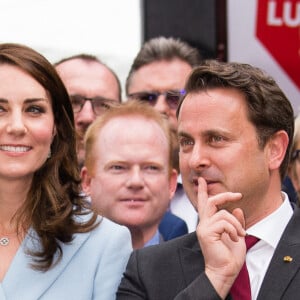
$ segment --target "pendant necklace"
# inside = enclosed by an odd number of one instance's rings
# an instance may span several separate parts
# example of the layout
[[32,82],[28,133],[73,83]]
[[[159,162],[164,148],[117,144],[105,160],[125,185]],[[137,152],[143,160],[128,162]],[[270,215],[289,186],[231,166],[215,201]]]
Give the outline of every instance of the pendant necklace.
[[8,237],[1,237],[0,240],[0,246],[7,246],[8,245],[10,241]]

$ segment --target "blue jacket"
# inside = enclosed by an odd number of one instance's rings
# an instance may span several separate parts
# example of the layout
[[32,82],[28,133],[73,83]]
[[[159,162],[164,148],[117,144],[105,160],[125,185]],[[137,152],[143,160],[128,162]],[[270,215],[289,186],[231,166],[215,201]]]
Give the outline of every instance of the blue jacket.
[[103,218],[99,226],[94,230],[88,233],[75,234],[73,241],[69,244],[61,244],[63,255],[61,261],[46,272],[38,271],[30,268],[29,264],[32,263],[31,257],[26,254],[26,249],[38,249],[39,245],[39,239],[36,233],[32,230],[28,233],[16,254],[3,280],[0,284],[0,300],[41,300],[66,299],[87,300],[91,299],[114,300],[116,291],[130,254],[132,250],[130,234],[127,228],[116,224],[104,218]]
[[167,241],[173,239],[173,238],[181,236],[188,233],[188,229],[186,223],[180,218],[168,211],[164,214],[164,215],[159,225],[159,231],[162,236],[164,241]]

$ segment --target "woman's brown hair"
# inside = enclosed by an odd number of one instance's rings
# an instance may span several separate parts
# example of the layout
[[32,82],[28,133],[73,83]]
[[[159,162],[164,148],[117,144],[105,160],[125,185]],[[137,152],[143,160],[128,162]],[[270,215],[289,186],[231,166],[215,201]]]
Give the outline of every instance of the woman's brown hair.
[[[27,198],[20,210],[16,213],[15,217],[18,225],[27,231],[30,227],[35,230],[40,239],[41,245],[40,249],[36,251],[28,250],[33,259],[32,267],[45,272],[63,256],[61,244],[71,242],[75,233],[81,233],[91,231],[96,225],[96,215],[90,209],[81,192],[79,172],[76,151],[76,146],[73,111],[66,89],[51,63],[43,56],[34,50],[24,45],[9,43],[0,44],[0,64],[9,64],[19,68],[28,74],[43,86],[50,95],[54,117],[56,132],[51,145],[51,157],[35,172]],[[91,214],[84,222],[80,221],[83,215]]]

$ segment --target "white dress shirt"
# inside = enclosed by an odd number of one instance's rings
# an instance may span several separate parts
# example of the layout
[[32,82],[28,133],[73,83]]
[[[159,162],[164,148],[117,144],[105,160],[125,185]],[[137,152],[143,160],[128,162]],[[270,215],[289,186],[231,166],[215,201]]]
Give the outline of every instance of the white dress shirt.
[[278,243],[293,213],[293,210],[287,195],[283,193],[284,197],[284,201],[280,207],[271,214],[248,229],[246,234],[252,235],[259,238],[261,240],[253,246],[247,253],[246,258],[246,263],[249,274],[251,289],[252,300],[257,298],[260,288],[268,267]]

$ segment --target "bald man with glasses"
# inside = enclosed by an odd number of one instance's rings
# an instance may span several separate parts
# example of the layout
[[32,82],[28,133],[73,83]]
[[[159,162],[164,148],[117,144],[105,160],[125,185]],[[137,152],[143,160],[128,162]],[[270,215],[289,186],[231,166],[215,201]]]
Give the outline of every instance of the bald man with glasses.
[[76,129],[78,137],[78,144],[77,153],[80,168],[84,162],[84,156],[83,137],[87,129],[92,122],[107,109],[113,105],[118,105],[121,101],[121,87],[120,82],[115,72],[102,62],[95,56],[87,54],[80,54],[65,58],[54,64],[55,67],[66,87],[71,100],[74,114]]

